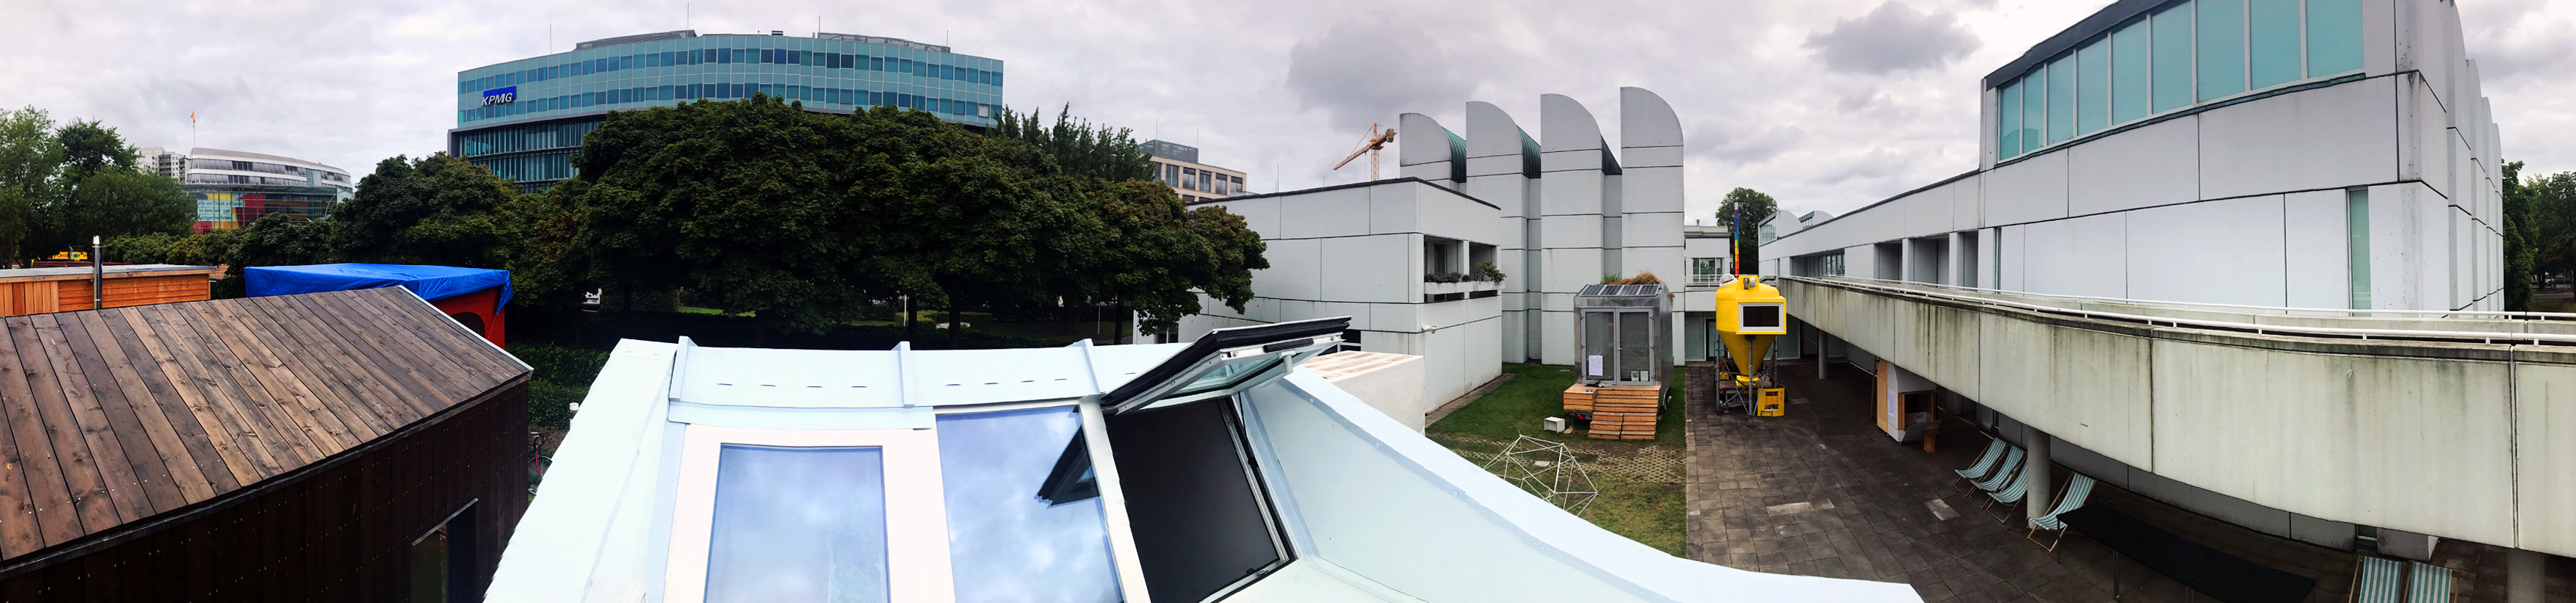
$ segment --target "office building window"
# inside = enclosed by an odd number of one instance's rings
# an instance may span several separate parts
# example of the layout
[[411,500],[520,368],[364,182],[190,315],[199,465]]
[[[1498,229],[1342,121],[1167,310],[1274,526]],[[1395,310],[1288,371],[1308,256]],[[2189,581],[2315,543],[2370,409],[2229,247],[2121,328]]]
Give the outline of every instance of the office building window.
[[2312,77],[2328,76],[2362,68],[2362,33],[2361,0],[2308,0],[2305,7],[2307,59],[2307,76]]
[[2111,102],[2110,117],[2113,124],[2123,123],[2146,116],[2149,112],[2149,26],[2147,21],[2142,20],[2123,27],[2110,37],[2111,53]]
[[2251,0],[2248,7],[2249,55],[2249,83],[2251,88],[2259,89],[2303,78],[2301,54],[2301,0]]
[[1998,159],[2008,159],[2019,156],[2022,152],[2019,132],[2025,83],[2017,81],[2002,89],[1998,96],[1997,145]]
[[2048,71],[2044,69],[2035,69],[2024,78],[2023,109],[2021,134],[2022,150],[2026,154],[2045,145],[2044,136],[2047,122]]
[[2104,129],[2108,124],[2110,93],[2110,49],[2107,44],[2095,43],[2081,48],[2076,55],[2077,78],[2076,107],[2076,135],[2086,135]]
[[2196,24],[2196,62],[2198,100],[2207,101],[2245,91],[2245,45],[2244,0],[2197,0]]
[[1215,175],[1211,172],[1201,171],[1199,175],[1198,186],[1196,190],[1207,191],[1212,191],[1210,180]]
[[2076,83],[2074,56],[2062,56],[2048,66],[2047,142],[2052,144],[2070,139],[2074,134],[2075,127],[2074,116]]
[[2153,110],[2159,113],[2191,104],[2193,100],[2193,17],[2195,6],[2187,2],[2157,14],[2152,18],[2153,88]]
[[1193,168],[1182,168],[1181,173],[1181,180],[1180,187],[1189,190],[1199,190],[1197,184],[1199,181],[1199,171]]
[[1229,176],[1229,182],[1231,186],[1229,194],[1239,194],[1244,192],[1242,176]]

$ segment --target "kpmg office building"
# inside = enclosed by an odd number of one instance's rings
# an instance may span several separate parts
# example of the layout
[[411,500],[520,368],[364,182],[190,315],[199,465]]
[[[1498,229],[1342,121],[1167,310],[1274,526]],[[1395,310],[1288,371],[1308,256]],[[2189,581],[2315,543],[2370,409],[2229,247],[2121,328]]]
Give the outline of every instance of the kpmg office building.
[[449,154],[467,159],[535,192],[574,175],[570,158],[586,134],[600,125],[608,111],[668,106],[699,99],[730,100],[761,94],[801,103],[811,111],[846,113],[882,104],[934,112],[944,119],[978,128],[992,125],[1003,96],[1004,64],[999,60],[952,53],[949,47],[889,38],[820,32],[811,38],[752,34],[701,34],[686,30],[585,41],[570,51],[461,71],[457,88],[458,127],[450,132]]

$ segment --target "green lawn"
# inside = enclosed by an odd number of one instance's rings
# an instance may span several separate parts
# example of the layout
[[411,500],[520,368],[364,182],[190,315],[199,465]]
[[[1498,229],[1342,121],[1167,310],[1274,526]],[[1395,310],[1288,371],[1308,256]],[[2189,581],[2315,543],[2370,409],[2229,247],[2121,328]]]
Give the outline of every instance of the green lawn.
[[[1551,433],[1541,429],[1541,419],[1562,414],[1562,392],[1576,381],[1571,366],[1505,364],[1502,369],[1514,378],[1426,429],[1428,437],[1456,451],[1489,454],[1501,452],[1502,445],[1521,435],[1568,443],[1581,462],[1597,462],[1604,456],[1625,456],[1655,445],[1677,448],[1684,446],[1682,409],[1671,403],[1658,419],[1657,439],[1648,441],[1593,440],[1582,436],[1580,428],[1571,433]],[[1681,483],[1637,480],[1596,472],[1591,475],[1599,496],[1581,516],[1603,528],[1677,556],[1683,555],[1686,536],[1684,521],[1686,503]],[[1679,371],[1667,391],[1679,392]]]

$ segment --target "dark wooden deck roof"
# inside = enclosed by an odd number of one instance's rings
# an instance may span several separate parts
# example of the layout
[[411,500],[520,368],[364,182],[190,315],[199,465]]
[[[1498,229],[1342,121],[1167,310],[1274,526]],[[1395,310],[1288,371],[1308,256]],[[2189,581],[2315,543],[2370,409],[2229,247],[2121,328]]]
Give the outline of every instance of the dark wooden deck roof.
[[16,378],[0,378],[0,527],[0,558],[13,558],[212,499],[342,453],[525,379],[528,369],[398,287],[367,290],[179,303],[0,318],[0,367]]

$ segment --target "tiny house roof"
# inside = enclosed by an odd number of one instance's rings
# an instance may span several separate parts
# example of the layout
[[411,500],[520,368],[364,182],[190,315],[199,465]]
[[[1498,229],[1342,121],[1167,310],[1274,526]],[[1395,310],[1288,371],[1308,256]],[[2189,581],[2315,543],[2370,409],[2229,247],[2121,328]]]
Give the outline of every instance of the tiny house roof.
[[172,524],[167,518],[211,511],[268,483],[292,478],[423,426],[449,410],[490,397],[526,379],[530,369],[405,292],[372,290],[175,303],[0,318],[0,364],[13,378],[0,379],[0,447],[14,463],[0,473],[0,507],[12,512],[0,521],[0,575],[27,571]]
[[822,600],[953,601],[1106,600],[1178,602],[1500,600],[1633,601],[1920,601],[1906,584],[1764,574],[1689,561],[1615,535],[1524,492],[1341,391],[1298,363],[1338,345],[1347,317],[1218,330],[1190,344],[939,351],[838,351],[699,347],[689,342],[620,341],[573,420],[572,429],[500,561],[488,602]]

